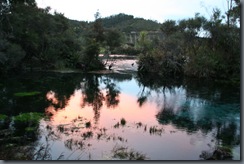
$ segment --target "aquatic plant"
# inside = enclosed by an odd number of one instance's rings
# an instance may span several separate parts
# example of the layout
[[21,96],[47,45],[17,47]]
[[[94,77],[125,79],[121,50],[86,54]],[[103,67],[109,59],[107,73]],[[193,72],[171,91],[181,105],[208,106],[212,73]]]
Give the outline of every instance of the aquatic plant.
[[32,92],[20,92],[14,93],[14,96],[19,97],[33,96],[40,94],[42,92],[34,91]]
[[83,132],[82,136],[84,140],[88,138],[91,138],[93,136],[93,132],[91,131],[89,131],[84,133]]
[[59,125],[57,126],[58,132],[59,130],[62,134],[65,130],[64,125]]
[[163,129],[161,128],[157,128],[156,126],[152,126],[151,128],[150,126],[149,132],[150,134],[154,134],[161,135],[163,131]]
[[137,122],[139,123],[136,123],[137,128],[142,127],[143,124],[141,122]]
[[116,145],[112,150],[112,152],[113,156],[111,157],[125,160],[145,160],[149,158],[145,157],[147,156],[134,150],[133,149],[129,150],[128,151],[128,147],[118,146]]
[[15,128],[14,133],[16,136],[21,138],[21,143],[22,141],[24,142],[28,140],[28,141],[33,140],[33,141],[37,138],[38,134],[38,130],[39,124],[40,119],[44,116],[43,115],[39,113],[35,113],[29,112],[31,113],[23,113],[13,117],[12,119],[14,122],[14,124],[13,124]]
[[85,125],[86,128],[90,128],[91,126],[91,122],[89,121],[90,122],[86,122]]
[[23,125],[30,126],[37,126],[41,118],[43,118],[43,114],[35,112],[32,112],[28,113],[22,113],[16,116],[15,115],[13,119],[15,123],[15,126],[21,125],[22,127]]
[[120,122],[123,127],[126,123],[126,121],[123,117]]
[[119,128],[120,125],[118,121],[114,126],[114,128]]

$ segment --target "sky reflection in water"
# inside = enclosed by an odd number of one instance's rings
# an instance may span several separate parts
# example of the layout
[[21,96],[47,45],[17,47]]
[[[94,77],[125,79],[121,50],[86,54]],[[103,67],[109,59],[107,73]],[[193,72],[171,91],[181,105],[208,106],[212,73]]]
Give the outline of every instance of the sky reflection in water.
[[[46,114],[50,116],[50,120],[42,120],[40,125],[43,135],[38,142],[46,144],[50,143],[50,152],[52,155],[52,159],[57,159],[61,154],[63,159],[71,160],[82,159],[117,159],[113,155],[113,150],[117,147],[123,147],[128,149],[145,155],[147,159],[160,160],[199,160],[201,154],[205,151],[209,152],[213,151],[216,145],[223,144],[230,146],[234,149],[234,159],[240,159],[240,147],[238,143],[240,139],[240,105],[236,103],[231,104],[224,102],[218,104],[210,98],[206,99],[196,94],[190,94],[194,92],[182,85],[169,87],[163,87],[152,88],[141,83],[135,78],[120,80],[107,76],[92,76],[81,83],[80,87],[75,89],[73,93],[70,97],[63,97],[54,91],[50,90],[46,95],[47,100],[51,103],[46,109]],[[120,122],[123,117],[127,123]],[[231,127],[233,131],[228,131]],[[230,134],[226,135],[227,130]]]

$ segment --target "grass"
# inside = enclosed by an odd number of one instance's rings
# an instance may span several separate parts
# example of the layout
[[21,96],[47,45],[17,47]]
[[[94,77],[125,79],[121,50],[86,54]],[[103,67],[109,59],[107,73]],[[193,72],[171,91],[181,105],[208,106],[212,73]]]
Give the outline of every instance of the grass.
[[18,97],[22,97],[33,96],[40,94],[42,92],[34,91],[32,92],[20,92],[14,93],[14,96]]

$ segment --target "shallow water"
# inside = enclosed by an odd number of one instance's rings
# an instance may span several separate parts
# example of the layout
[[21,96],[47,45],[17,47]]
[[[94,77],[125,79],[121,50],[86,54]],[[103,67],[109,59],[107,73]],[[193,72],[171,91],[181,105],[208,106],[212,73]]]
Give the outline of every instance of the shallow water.
[[[224,146],[230,148],[233,153],[233,160],[240,160],[240,96],[239,89],[231,86],[218,84],[211,81],[198,81],[190,79],[179,79],[175,80],[165,79],[158,79],[154,77],[146,77],[138,76],[130,66],[133,61],[129,60],[125,67],[129,69],[114,69],[114,73],[106,74],[57,73],[43,73],[27,74],[10,79],[6,79],[1,86],[1,108],[2,114],[15,115],[21,112],[33,112],[33,111],[45,113],[48,117],[40,121],[40,134],[36,144],[36,151],[40,150],[40,145],[45,145],[49,154],[49,159],[82,160],[94,160],[127,159],[140,156],[141,158],[151,160],[200,160],[204,159],[203,155],[210,154],[219,146]],[[21,91],[38,91],[43,93],[34,97],[22,98],[12,97],[13,93]]]

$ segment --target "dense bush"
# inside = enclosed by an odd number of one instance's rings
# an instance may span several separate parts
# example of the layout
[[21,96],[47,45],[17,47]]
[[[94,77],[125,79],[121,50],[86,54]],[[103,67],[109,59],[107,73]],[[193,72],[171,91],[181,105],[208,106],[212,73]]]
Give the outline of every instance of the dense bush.
[[[183,75],[202,78],[218,78],[237,81],[240,81],[240,25],[238,21],[240,18],[240,1],[236,0],[234,6],[228,11],[234,15],[228,15],[232,22],[228,21],[225,24],[223,17],[218,9],[214,9],[212,17],[208,20],[198,14],[193,18],[178,21],[178,22],[170,20],[166,21],[162,24],[161,30],[165,37],[158,44],[154,44],[154,47],[145,51],[140,55],[138,63],[139,65],[139,72],[152,73],[158,72],[157,74],[165,76],[176,76]],[[151,44],[149,42],[145,45]]]

